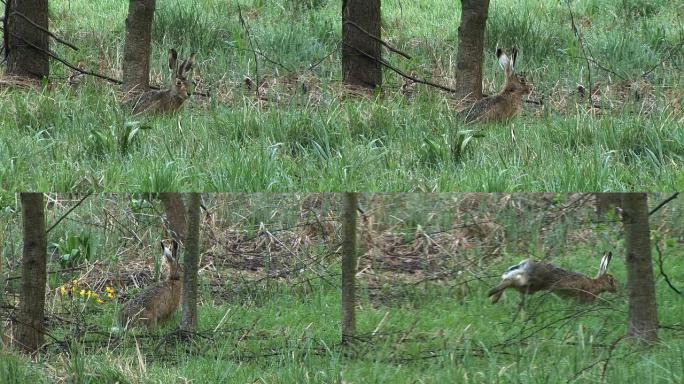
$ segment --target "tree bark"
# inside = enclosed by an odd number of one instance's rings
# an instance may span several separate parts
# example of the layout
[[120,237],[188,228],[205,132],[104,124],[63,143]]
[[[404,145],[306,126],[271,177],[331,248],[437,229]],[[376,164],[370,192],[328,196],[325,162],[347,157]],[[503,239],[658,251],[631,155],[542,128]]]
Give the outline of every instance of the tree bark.
[[167,219],[171,228],[173,239],[182,244],[184,244],[187,231],[187,228],[185,207],[180,193],[160,193],[159,196],[164,206]]
[[623,218],[625,237],[627,276],[627,282],[629,294],[629,324],[628,335],[646,343],[653,343],[657,341],[657,312],[650,240],[649,213],[646,193],[626,193],[622,195]]
[[7,74],[40,79],[49,76],[48,35],[48,0],[9,0],[6,6],[5,18],[6,22],[5,37],[5,45],[7,61]]
[[187,200],[187,220],[188,228],[184,259],[183,290],[182,289],[181,330],[189,332],[195,332],[197,327],[198,266],[199,261],[200,219],[200,193],[190,193]]
[[356,257],[356,241],[358,198],[357,193],[345,193],[343,196],[343,232],[342,255],[342,344],[349,344],[353,339],[356,332],[355,309],[355,284],[357,264]]
[[126,21],[126,32],[124,52],[123,73],[123,81],[122,90],[125,92],[141,92],[149,89],[149,76],[151,45],[151,34],[152,24],[155,8],[155,0],[130,0],[128,10],[128,15]]
[[[377,39],[381,38],[381,19],[380,14],[381,0],[343,0],[342,5],[342,66],[343,80],[345,84],[362,86],[368,88],[374,88],[382,84],[382,69],[380,64],[372,58],[382,59],[381,45]],[[369,34],[377,38],[372,38]]]
[[44,318],[45,294],[47,275],[46,271],[47,247],[43,193],[21,193],[21,200],[23,223],[23,241],[21,299],[18,312],[14,338],[20,347],[27,352],[34,352],[43,344],[44,336]]
[[486,22],[488,12],[489,0],[461,0],[461,22],[458,29],[459,41],[457,56],[456,89],[458,98],[469,100],[476,100],[482,98],[482,66],[484,54],[484,41]]

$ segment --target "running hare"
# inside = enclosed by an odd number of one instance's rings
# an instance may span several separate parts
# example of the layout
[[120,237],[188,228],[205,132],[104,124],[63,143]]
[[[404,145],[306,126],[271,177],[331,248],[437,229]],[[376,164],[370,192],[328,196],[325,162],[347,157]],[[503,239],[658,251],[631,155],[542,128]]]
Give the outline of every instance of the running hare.
[[137,296],[131,299],[124,304],[119,314],[119,324],[124,327],[136,326],[142,324],[149,328],[153,328],[158,324],[168,319],[175,311],[179,305],[182,286],[182,277],[183,271],[178,259],[178,243],[173,241],[173,252],[162,243],[161,244],[165,258],[169,265],[169,275],[167,280],[158,282],[146,288]]
[[175,49],[169,49],[169,66],[171,73],[171,83],[169,89],[161,90],[152,90],[144,93],[138,97],[135,97],[125,104],[132,108],[134,115],[145,112],[156,113],[166,113],[175,111],[181,107],[194,91],[194,84],[190,76],[195,57],[195,53],[185,60],[178,67],[177,62],[178,55]]
[[459,117],[463,119],[467,122],[492,122],[506,120],[512,117],[520,111],[522,104],[522,97],[531,93],[531,85],[527,83],[525,76],[514,73],[514,68],[517,56],[517,49],[513,47],[510,60],[501,48],[497,48],[496,53],[499,63],[505,73],[506,79],[503,89],[498,93],[480,100],[471,106],[466,108],[458,113]]
[[502,282],[488,292],[488,296],[492,297],[492,303],[497,303],[505,289],[512,288],[516,289],[523,294],[532,294],[538,291],[549,291],[564,297],[574,298],[580,302],[589,303],[593,301],[597,295],[603,292],[617,292],[617,283],[612,275],[606,273],[612,255],[609,251],[602,258],[597,278],[591,278],[583,274],[566,270],[552,264],[527,260],[509,268],[502,276]]

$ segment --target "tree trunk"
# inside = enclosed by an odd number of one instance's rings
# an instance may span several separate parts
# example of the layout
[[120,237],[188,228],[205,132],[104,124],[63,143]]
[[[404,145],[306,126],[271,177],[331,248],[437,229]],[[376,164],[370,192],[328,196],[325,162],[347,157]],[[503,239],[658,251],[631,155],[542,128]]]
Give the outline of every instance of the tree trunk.
[[475,100],[482,98],[482,70],[485,29],[487,16],[488,12],[489,0],[461,0],[461,23],[458,29],[459,41],[457,56],[457,61],[456,84],[455,89],[459,92],[455,95],[460,99]]
[[650,240],[649,213],[646,193],[626,193],[622,195],[623,218],[625,237],[627,276],[627,282],[629,294],[629,326],[628,335],[646,343],[652,343],[657,341],[657,312]]
[[48,0],[7,0],[5,18],[6,22],[5,37],[5,45],[7,61],[7,75],[23,76],[39,79],[49,76],[48,36]]
[[155,0],[130,0],[128,10],[128,16],[126,20],[126,32],[124,52],[123,73],[123,81],[122,90],[125,92],[141,92],[149,89],[149,75],[151,44],[151,33],[153,17],[155,9]]
[[168,222],[172,232],[172,237],[179,243],[183,244],[185,240],[187,229],[185,206],[181,196],[179,193],[160,193],[159,196],[164,206]]
[[43,193],[21,193],[21,200],[23,223],[23,245],[21,295],[14,338],[20,347],[29,353],[35,351],[42,345],[44,337],[44,327],[43,323],[45,302],[45,290],[47,277],[46,268],[46,256],[47,246],[43,196]]
[[343,232],[342,255],[342,340],[343,344],[348,344],[352,341],[355,334],[356,325],[355,318],[355,279],[357,270],[356,251],[356,240],[358,197],[357,193],[345,193],[343,196]]
[[188,228],[184,259],[183,290],[182,289],[181,329],[188,332],[195,332],[197,325],[198,268],[199,259],[200,221],[200,193],[190,193],[187,200],[187,214]]
[[380,60],[382,56],[380,42],[369,35],[369,34],[379,39],[381,35],[381,19],[380,14],[381,0],[342,0],[342,66],[343,80],[345,84],[357,85],[369,88],[374,88],[382,84],[382,69],[380,64],[370,57]]

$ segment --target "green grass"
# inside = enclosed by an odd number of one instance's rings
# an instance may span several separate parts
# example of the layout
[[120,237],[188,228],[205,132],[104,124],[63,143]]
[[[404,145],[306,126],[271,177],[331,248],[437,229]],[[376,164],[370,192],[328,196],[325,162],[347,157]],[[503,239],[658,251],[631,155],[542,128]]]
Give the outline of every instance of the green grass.
[[[339,345],[339,290],[315,282],[312,292],[304,295],[283,285],[258,302],[237,295],[231,304],[200,306],[200,327],[204,332],[193,340],[179,341],[171,334],[172,326],[159,330],[155,336],[143,333],[115,336],[108,343],[106,335],[86,334],[84,341],[74,340],[70,349],[51,348],[33,366],[16,357],[0,362],[3,370],[20,369],[25,378],[13,382],[29,382],[28,377],[42,376],[46,382],[62,379],[84,382],[162,382],[179,378],[207,382],[376,382],[380,383],[501,382],[538,382],[553,383],[599,381],[604,374],[606,382],[626,382],[679,383],[684,376],[683,344],[680,332],[661,329],[662,343],[647,350],[620,338],[625,332],[626,294],[610,297],[604,306],[579,307],[551,296],[538,295],[529,300],[527,309],[514,318],[518,299],[514,293],[494,307],[484,299],[487,286],[479,285],[465,301],[457,299],[456,288],[449,284],[410,286],[394,285],[391,290],[404,289],[412,293],[390,304],[370,303],[363,288],[357,322],[362,340],[348,350]],[[660,282],[658,293],[660,324],[680,324],[684,308],[682,301]],[[90,319],[91,323],[107,323],[112,315],[105,309],[101,319]],[[227,320],[216,332],[212,331],[227,312]],[[681,278],[683,270],[671,271]]]
[[[682,109],[684,81],[681,75],[683,28],[677,21],[684,13],[684,7],[665,1],[618,1],[605,6],[596,2],[572,3],[572,15],[582,30],[584,44],[602,68],[592,66],[591,83],[601,91],[600,110],[595,114],[577,101],[576,84],[589,86],[585,60],[570,25],[570,11],[565,1],[492,2],[486,35],[485,92],[496,92],[503,79],[492,54],[496,46],[518,45],[521,50],[519,69],[526,71],[536,88],[531,98],[544,100],[544,110],[529,104],[523,114],[511,123],[469,128],[456,120],[454,103],[448,95],[420,85],[410,99],[398,91],[404,80],[386,70],[381,95],[362,99],[343,95],[337,46],[341,34],[338,1],[282,2],[245,1],[240,8],[259,49],[278,65],[259,57],[259,78],[269,81],[269,101],[259,106],[243,84],[244,77],[257,78],[247,35],[239,22],[237,4],[208,0],[193,2],[177,0],[158,4],[153,31],[152,82],[164,84],[166,51],[172,45],[184,52],[198,50],[197,74],[202,80],[199,89],[213,96],[192,101],[178,116],[133,118],[120,108],[116,87],[88,78],[77,92],[62,84],[68,72],[60,63],[52,63],[53,86],[48,90],[0,89],[0,188],[6,190],[53,190],[153,191],[164,190],[238,191],[329,191],[352,190],[387,191],[534,191],[681,190],[684,186],[684,127]],[[412,61],[389,55],[389,60],[404,70],[448,85],[453,80],[459,9],[451,0],[430,3],[391,1],[383,3],[383,34],[393,45],[412,54]],[[126,3],[75,0],[50,4],[51,29],[81,47],[78,53],[57,45],[54,49],[70,61],[84,60],[86,66],[119,78]],[[643,77],[646,87],[626,89],[626,85]]]
[[[87,233],[92,253],[89,261],[64,271],[50,249],[47,310],[47,346],[31,359],[0,345],[0,383],[76,382],[81,383],[215,382],[316,383],[417,383],[469,382],[480,383],[558,383],[613,382],[680,383],[684,378],[684,303],[655,268],[660,343],[648,349],[626,339],[628,305],[622,226],[611,217],[597,222],[592,201],[578,194],[360,194],[360,205],[372,215],[379,248],[387,251],[378,259],[361,249],[357,315],[359,340],[348,349],[340,345],[340,315],[339,256],[333,252],[339,246],[339,231],[330,241],[319,235],[306,239],[307,224],[330,220],[339,224],[340,195],[320,195],[322,203],[302,222],[300,209],[310,194],[207,194],[202,197],[212,216],[202,225],[202,259],[200,279],[199,334],[189,340],[179,340],[174,334],[180,315],[156,331],[135,330],[128,334],[110,333],[117,302],[83,305],[83,300],[59,299],[58,287],[77,278],[92,286],[126,284],[127,278],[155,268],[159,238],[167,235],[159,227],[161,203],[138,195],[94,194],[48,234],[48,243],[57,243],[70,236]],[[620,283],[617,294],[604,294],[594,305],[579,305],[542,292],[532,296],[518,313],[519,295],[509,290],[496,306],[489,303],[485,293],[498,282],[501,271],[527,257],[547,258],[561,267],[593,275],[598,268],[598,255],[608,248],[615,254],[609,270]],[[684,200],[676,198],[650,217],[653,241],[658,241],[668,276],[675,286],[683,288],[682,217]],[[8,304],[16,304],[19,280],[6,278],[20,275],[21,216],[7,199],[0,205],[2,280]],[[246,258],[262,258],[281,270],[305,263],[304,273],[269,279],[266,268],[249,269],[240,267]],[[52,194],[55,204],[46,211],[50,224],[72,207],[74,196]],[[427,267],[412,274],[379,261],[417,260]],[[118,296],[135,294],[137,287],[116,285]],[[649,194],[650,207],[656,207],[668,194]],[[365,227],[360,227],[360,247],[365,247]],[[265,229],[281,243],[263,236]],[[421,242],[424,232],[434,243]],[[2,321],[10,312],[1,306]],[[660,256],[654,249],[654,265]],[[440,280],[421,280],[438,275]]]

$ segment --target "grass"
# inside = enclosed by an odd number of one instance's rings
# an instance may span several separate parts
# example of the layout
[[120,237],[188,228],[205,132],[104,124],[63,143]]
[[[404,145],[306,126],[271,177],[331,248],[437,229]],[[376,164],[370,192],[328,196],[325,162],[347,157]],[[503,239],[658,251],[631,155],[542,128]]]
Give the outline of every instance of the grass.
[[[289,1],[271,5],[255,0],[236,5],[213,0],[194,2],[176,0],[158,5],[153,32],[152,83],[164,84],[166,51],[172,45],[185,53],[197,49],[199,89],[212,97],[198,97],[176,116],[132,117],[120,107],[116,87],[88,77],[77,91],[63,84],[68,72],[59,63],[52,63],[53,85],[39,90],[1,89],[0,115],[0,188],[5,190],[100,191],[342,191],[568,191],[681,190],[684,186],[684,122],[681,108],[684,84],[681,74],[683,29],[678,21],[684,8],[665,1],[617,1],[605,7],[593,1],[580,4],[551,1],[500,1],[491,5],[486,37],[485,92],[496,92],[503,80],[492,54],[496,46],[518,45],[521,49],[519,69],[526,71],[536,88],[531,98],[544,100],[543,110],[529,103],[524,114],[511,122],[479,127],[465,126],[455,118],[455,103],[448,94],[417,86],[409,98],[401,92],[402,79],[385,70],[383,91],[365,98],[352,95],[342,87],[337,44],[340,38],[339,3],[331,1]],[[441,0],[429,5],[396,1],[383,2],[383,36],[395,46],[412,54],[413,60],[388,59],[405,71],[449,85],[453,79],[459,10],[451,1]],[[70,61],[84,61],[87,67],[120,78],[126,3],[75,0],[50,4],[51,29],[81,47],[78,53],[56,45],[55,50]],[[570,27],[571,11],[586,47],[599,65],[591,67],[591,84],[599,96],[600,109],[591,109],[577,98],[576,84],[590,85],[582,50]],[[267,82],[262,94],[270,101],[258,101],[242,82],[246,76]],[[258,76],[248,37],[238,18],[239,10],[250,27],[252,41],[268,58],[258,57]]]
[[[333,240],[308,232],[329,221],[338,226],[339,195],[320,195],[321,205],[312,204],[311,194],[206,194],[203,199],[211,215],[203,224],[198,335],[182,340],[175,332],[180,315],[152,333],[137,329],[127,334],[111,333],[117,300],[101,304],[59,297],[59,286],[75,279],[88,288],[116,284],[116,294],[122,298],[136,293],[132,278],[142,285],[149,284],[159,240],[159,202],[133,194],[94,194],[49,233],[48,243],[64,243],[61,239],[86,233],[92,252],[89,260],[61,271],[56,257],[50,257],[47,311],[49,337],[45,348],[32,359],[0,347],[0,383],[76,382],[80,383],[215,382],[435,383],[448,382],[491,383],[548,383],[623,382],[680,383],[684,377],[684,303],[655,269],[660,343],[648,349],[623,338],[627,328],[628,299],[621,224],[612,220],[596,221],[592,200],[577,194],[361,194],[360,203],[371,216],[378,255],[365,249],[368,227],[360,227],[360,266],[357,314],[358,340],[349,349],[340,345],[340,313],[338,231],[333,231]],[[605,294],[593,305],[579,305],[542,292],[530,297],[520,313],[518,294],[508,291],[497,305],[490,305],[485,292],[497,283],[501,271],[525,257],[548,258],[560,266],[592,275],[598,268],[598,253],[611,248],[615,256],[609,270],[621,284],[617,294]],[[682,200],[674,199],[651,217],[652,237],[659,242],[669,279],[681,289],[684,276],[681,245]],[[18,280],[4,278],[20,275],[18,257],[21,251],[19,212],[6,202],[0,211],[2,268],[8,303],[16,296]],[[73,205],[73,196],[53,195],[54,206],[47,211],[50,223]],[[269,273],[290,270],[306,267],[301,273],[274,277]],[[667,194],[650,194],[650,207],[656,206]],[[312,206],[302,222],[302,205]]]
[[[339,290],[324,284],[314,284],[312,292],[302,296],[300,291],[282,287],[275,289],[260,303],[238,295],[231,304],[200,306],[200,329],[207,331],[189,342],[175,339],[170,326],[152,335],[141,334],[108,340],[107,335],[86,334],[82,340],[72,340],[71,351],[52,347],[32,365],[13,355],[0,363],[3,370],[23,372],[14,383],[32,382],[63,380],[82,382],[158,382],[172,380],[215,382],[351,382],[408,383],[419,381],[428,383],[451,382],[585,382],[589,381],[679,383],[684,375],[683,346],[681,333],[661,329],[662,344],[648,350],[619,338],[625,333],[626,298],[624,294],[596,307],[579,307],[549,296],[534,297],[528,303],[529,311],[513,318],[518,298],[510,295],[495,307],[485,302],[485,286],[478,287],[467,300],[458,302],[454,286],[432,284],[416,287],[395,285],[393,289],[408,289],[412,294],[401,301],[385,305],[369,302],[364,288],[357,322],[363,340],[348,350],[339,345]],[[684,310],[680,299],[659,283],[660,324],[679,324]],[[107,324],[112,313],[105,309],[101,319],[88,320]],[[229,318],[218,330],[213,331],[226,312]]]

